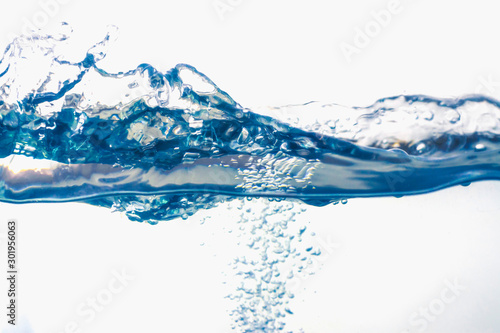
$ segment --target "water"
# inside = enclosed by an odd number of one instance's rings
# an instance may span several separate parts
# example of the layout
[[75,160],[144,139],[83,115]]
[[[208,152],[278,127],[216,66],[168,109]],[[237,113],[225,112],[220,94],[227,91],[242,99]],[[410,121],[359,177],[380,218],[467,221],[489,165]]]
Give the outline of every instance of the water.
[[180,64],[165,73],[146,63],[126,72],[110,73],[98,66],[114,37],[114,30],[77,60],[67,58],[62,49],[70,41],[69,32],[62,31],[59,35],[43,35],[19,36],[7,47],[0,65],[0,201],[12,203],[54,202],[76,201],[124,212],[130,220],[152,223],[178,218],[186,219],[201,209],[210,209],[224,202],[235,201],[241,212],[235,231],[247,253],[234,259],[233,268],[236,283],[229,297],[235,304],[232,314],[234,329],[243,332],[272,332],[285,330],[285,318],[294,314],[288,303],[294,296],[291,285],[298,275],[310,273],[311,260],[322,252],[303,243],[304,227],[293,222],[305,205],[323,206],[333,203],[346,203],[349,198],[414,195],[480,180],[500,179],[500,103],[486,96],[473,95],[455,99],[442,99],[421,95],[385,97],[367,107],[350,107],[314,102],[275,108],[271,107],[251,110],[237,103],[206,76],[188,64]]

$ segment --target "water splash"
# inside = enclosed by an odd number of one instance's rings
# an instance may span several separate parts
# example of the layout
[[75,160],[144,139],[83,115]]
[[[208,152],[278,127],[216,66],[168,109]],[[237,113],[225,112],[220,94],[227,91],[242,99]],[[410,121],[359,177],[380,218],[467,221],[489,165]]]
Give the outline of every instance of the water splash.
[[350,197],[395,196],[421,193],[471,181],[499,178],[499,133],[500,106],[498,101],[477,95],[454,99],[439,99],[420,95],[385,98],[368,107],[344,107],[334,104],[309,103],[302,105],[252,110],[243,107],[192,66],[181,64],[164,73],[145,63],[128,72],[108,73],[97,65],[106,55],[107,44],[115,37],[110,33],[77,61],[69,61],[57,50],[69,40],[67,34],[51,36],[37,34],[18,37],[8,46],[0,63],[0,200],[13,203],[32,202],[83,201],[125,212],[132,219],[152,222],[191,215],[199,209],[212,207],[222,200],[236,196],[259,196],[300,199],[309,204],[322,205]]
[[68,59],[62,50],[69,40],[67,31],[55,36],[36,34],[16,38],[7,48],[0,63],[0,201],[15,203],[79,201],[123,212],[132,220],[154,223],[179,217],[186,219],[200,209],[209,209],[225,201],[264,196],[268,202],[265,209],[257,211],[242,206],[239,235],[251,252],[234,260],[233,267],[240,283],[229,297],[237,303],[232,314],[236,328],[243,332],[271,332],[284,330],[283,318],[293,312],[289,307],[291,281],[307,269],[312,257],[321,253],[309,246],[299,250],[303,226],[293,224],[298,209],[290,201],[278,202],[283,199],[298,200],[317,206],[341,202],[353,197],[398,196],[416,194],[485,179],[500,179],[500,103],[485,96],[476,95],[453,99],[442,99],[419,95],[384,98],[367,107],[346,107],[334,104],[311,103],[274,108],[249,109],[242,106],[191,65],[181,64],[164,73],[145,63],[127,72],[109,73],[98,66],[116,35],[114,30],[77,60]]

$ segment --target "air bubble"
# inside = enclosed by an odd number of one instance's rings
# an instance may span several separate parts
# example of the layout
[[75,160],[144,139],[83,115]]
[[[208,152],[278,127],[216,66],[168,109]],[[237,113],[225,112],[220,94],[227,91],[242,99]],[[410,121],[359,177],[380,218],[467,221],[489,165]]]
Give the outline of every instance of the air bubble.
[[460,119],[460,115],[457,110],[452,109],[448,109],[450,110],[446,111],[446,118],[449,123],[453,124],[457,123]]
[[428,110],[427,110],[423,112],[422,117],[425,120],[429,121],[433,120],[434,116],[434,113],[432,111]]
[[474,148],[475,151],[478,152],[486,150],[486,146],[483,144],[476,144]]
[[427,146],[426,144],[422,142],[417,145],[416,150],[418,154],[422,154],[426,150]]

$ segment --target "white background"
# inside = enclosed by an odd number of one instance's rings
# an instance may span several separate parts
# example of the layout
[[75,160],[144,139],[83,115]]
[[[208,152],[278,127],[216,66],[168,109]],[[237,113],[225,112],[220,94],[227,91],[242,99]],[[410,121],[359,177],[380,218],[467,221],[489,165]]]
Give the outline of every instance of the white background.
[[[341,51],[342,43],[354,44],[357,32],[375,22],[372,14],[388,8],[390,1],[290,1],[234,0],[140,1],[68,0],[56,7],[35,1],[1,1],[0,42],[3,49],[12,34],[20,34],[28,22],[44,29],[51,29],[61,21],[69,21],[82,45],[91,45],[104,35],[106,25],[113,24],[120,28],[120,37],[100,66],[110,71],[128,70],[146,61],[165,71],[179,62],[189,63],[208,76],[243,106],[284,105],[316,100],[363,107],[385,96],[420,93],[441,97],[457,97],[463,94],[479,92],[498,97],[500,88],[495,85],[500,60],[498,6],[495,1],[402,0],[386,26],[377,31],[349,62]],[[332,253],[325,254],[325,265],[316,275],[303,282],[305,290],[292,305],[296,315],[289,317],[290,329],[304,328],[305,332],[500,332],[500,274],[499,215],[500,183],[483,182],[418,197],[352,200],[346,205],[311,209],[300,217],[322,239],[333,239],[341,245]],[[76,321],[80,332],[230,332],[230,323],[221,280],[230,256],[224,247],[227,231],[237,217],[221,209],[211,212],[218,217],[201,226],[196,220],[166,222],[156,226],[129,222],[124,216],[83,204],[17,205],[0,204],[0,219],[16,218],[19,222],[20,258],[19,303],[24,326],[14,332],[68,332],[66,324]],[[78,306],[104,289],[113,277],[113,271],[124,269],[136,278],[88,323],[75,313]],[[412,313],[439,301],[447,281],[456,281],[466,288],[441,313],[426,322],[425,328],[410,321]],[[219,2],[232,7],[221,15],[214,7]],[[2,310],[0,320],[6,321]]]

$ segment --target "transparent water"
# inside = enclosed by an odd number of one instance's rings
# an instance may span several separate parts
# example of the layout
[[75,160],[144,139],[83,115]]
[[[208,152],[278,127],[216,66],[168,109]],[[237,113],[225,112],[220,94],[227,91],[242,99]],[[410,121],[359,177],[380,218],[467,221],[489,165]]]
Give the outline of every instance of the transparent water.
[[313,245],[312,234],[303,223],[296,223],[296,218],[310,206],[320,207],[332,204],[345,204],[350,198],[399,197],[430,192],[456,185],[500,178],[500,103],[483,95],[464,96],[458,99],[443,99],[419,95],[382,98],[369,107],[347,107],[334,104],[313,103],[251,110],[240,105],[206,76],[188,64],[180,64],[163,73],[147,63],[121,73],[110,73],[98,66],[114,36],[112,31],[78,60],[68,59],[59,51],[70,40],[68,31],[55,36],[35,34],[16,38],[7,48],[0,65],[0,200],[8,203],[81,202],[125,213],[130,220],[154,224],[176,218],[186,219],[201,210],[208,210],[228,202],[236,213],[233,232],[242,252],[235,254],[232,266],[231,293],[226,297],[235,304],[230,314],[234,329],[241,332],[265,332],[286,331],[286,320],[295,312],[290,306],[296,283],[315,271],[315,264],[326,248],[336,248],[335,243]]

